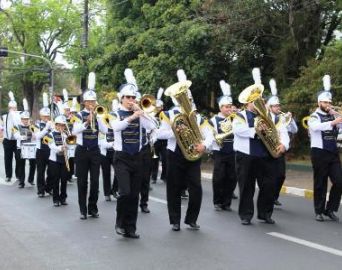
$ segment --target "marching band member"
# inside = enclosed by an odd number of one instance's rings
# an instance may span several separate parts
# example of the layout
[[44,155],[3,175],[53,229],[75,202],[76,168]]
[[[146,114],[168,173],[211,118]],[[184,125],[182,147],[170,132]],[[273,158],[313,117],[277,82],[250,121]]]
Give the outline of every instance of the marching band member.
[[67,146],[65,142],[67,136],[65,132],[67,123],[64,115],[58,115],[54,120],[55,127],[48,136],[45,136],[43,140],[47,140],[50,149],[49,164],[49,172],[52,179],[53,191],[53,203],[55,207],[59,207],[61,205],[67,205],[66,199],[67,197],[67,181],[69,174],[67,167],[66,160],[68,159],[67,154]]
[[6,177],[5,181],[10,183],[12,176],[12,165],[13,155],[15,158],[15,174],[17,179],[19,178],[18,167],[18,162],[17,155],[15,155],[17,148],[17,142],[13,135],[13,127],[17,126],[20,122],[20,116],[17,110],[17,104],[14,98],[13,92],[11,91],[7,94],[9,94],[8,113],[2,116],[3,128],[3,140],[5,171]]
[[52,183],[48,168],[49,159],[50,153],[50,149],[48,145],[44,144],[42,140],[44,136],[48,134],[52,130],[52,125],[50,117],[50,110],[48,107],[48,97],[47,93],[43,93],[43,108],[39,111],[40,117],[40,121],[36,122],[36,126],[34,135],[36,140],[36,146],[37,150],[36,153],[37,175],[37,193],[39,197],[44,197],[46,192],[50,194],[52,190]]
[[[78,104],[77,99],[76,97],[73,97],[71,109],[70,107],[70,115],[68,119],[67,117],[67,122],[70,132],[72,133],[73,124],[71,120],[74,118],[72,117],[77,117],[78,110],[77,107]],[[72,152],[71,151],[71,156],[69,156],[70,173],[69,180],[71,182],[77,179],[75,175],[75,161],[74,163],[75,156],[75,152],[74,147]],[[69,148],[70,150],[70,145]],[[71,146],[73,147],[75,146]]]
[[[108,132],[106,134],[100,133],[99,137],[99,141],[101,156],[101,165],[103,180],[103,188],[106,202],[107,201],[111,201],[111,197],[110,196],[112,192],[111,181],[111,166],[113,166],[114,146],[114,133],[112,128],[108,128]],[[116,111],[118,107],[118,102],[115,98],[112,103],[112,111]],[[114,187],[114,182],[113,185]]]
[[[112,186],[111,191],[112,194],[115,199],[117,199],[119,195],[118,192],[118,182],[117,177],[114,170],[114,176],[114,177]],[[121,100],[119,93],[117,97],[117,98],[112,101],[112,110],[110,113],[111,116],[116,117],[116,112],[119,108],[119,100]],[[114,161],[115,151],[116,150],[114,150],[112,162]],[[112,163],[113,169],[114,169],[114,163]]]
[[[65,89],[62,90],[63,96],[63,106],[61,106],[63,111],[63,113],[66,119],[66,122],[68,126],[68,129],[71,133],[73,124],[69,122],[71,121],[70,120],[73,115],[71,114],[71,110],[69,104],[69,98],[68,91]],[[72,180],[74,169],[74,157],[69,157],[69,165],[72,170],[68,171],[69,175],[68,178],[68,182],[72,182]],[[70,154],[70,150],[68,153]]]
[[[340,219],[333,213],[338,211],[341,199],[342,187],[342,173],[340,159],[336,140],[338,131],[341,127],[342,119],[341,115],[334,116],[331,107],[332,99],[332,95],[330,92],[331,85],[330,83],[330,75],[325,75],[323,78],[324,90],[318,93],[318,108],[311,114],[308,122],[311,144],[311,158],[314,174],[314,205],[317,221],[324,221],[323,214],[332,220],[337,221]],[[327,182],[328,176],[332,184],[328,201],[326,204]]]
[[[197,230],[201,227],[197,223],[197,221],[200,210],[202,198],[201,173],[201,158],[191,161],[186,158],[179,145],[181,142],[177,140],[171,126],[172,126],[176,116],[180,114],[180,110],[174,109],[163,113],[161,125],[156,135],[158,139],[168,139],[167,166],[167,195],[169,219],[173,231],[180,231],[181,207],[181,191],[187,186],[189,193],[189,202],[184,223],[188,225],[192,229]],[[209,126],[198,113],[196,116],[195,121],[205,139],[200,143],[194,144],[194,151],[200,156],[205,150],[209,148],[213,140],[213,135]],[[186,80],[186,76],[183,70],[178,70],[177,74],[179,82],[169,87],[164,94],[172,96],[173,89],[186,87],[188,101],[192,102],[192,96],[189,89],[191,82]],[[182,130],[183,126],[179,126],[177,130]],[[194,108],[194,103],[191,104]]]
[[144,112],[139,108],[134,100],[136,97],[137,88],[135,84],[128,83],[120,86],[120,99],[121,103],[119,109],[116,113],[116,118],[110,122],[114,132],[114,146],[115,152],[114,161],[115,173],[118,179],[119,191],[119,196],[117,199],[117,213],[115,229],[117,234],[130,238],[140,238],[136,231],[136,225],[138,213],[139,194],[141,186],[142,162],[142,128],[149,130],[155,129],[154,123],[148,118],[144,116]]
[[[18,162],[18,173],[19,183],[18,188],[24,188],[25,184],[25,167],[26,161],[25,163],[27,157],[23,156],[23,148],[25,143],[31,143],[33,138],[32,137],[32,132],[30,129],[30,123],[29,125],[30,118],[30,114],[28,110],[28,104],[26,99],[24,97],[23,102],[24,111],[20,113],[21,122],[18,126],[13,128],[14,137],[17,141],[17,149],[16,154]],[[28,182],[32,185],[34,185],[34,176],[36,167],[35,156],[36,156],[34,152],[34,158],[29,158],[29,173]],[[33,149],[35,150],[35,146]]]
[[[281,125],[285,125],[287,127],[287,131],[292,133],[296,133],[298,129],[296,124],[292,117],[292,114],[289,112],[285,114],[281,112],[281,107],[279,99],[277,95],[277,89],[275,80],[271,79],[269,83],[272,95],[267,101],[267,105],[269,109],[272,120],[277,128]],[[282,186],[283,186],[286,176],[286,164],[285,153],[280,156],[280,157],[276,159],[274,163],[276,176],[275,181],[276,185],[275,192],[274,204],[278,206],[282,205],[278,200]],[[287,124],[287,118],[291,119]]]
[[235,170],[235,153],[233,148],[234,136],[231,130],[232,113],[233,113],[232,109],[233,99],[232,101],[230,86],[225,81],[221,80],[220,85],[223,95],[219,100],[218,103],[220,111],[218,114],[211,118],[210,123],[214,130],[214,133],[218,136],[223,136],[221,146],[215,140],[212,145],[214,162],[213,181],[212,183],[213,187],[213,201],[215,210],[219,211],[224,210],[231,211],[231,203],[233,195],[237,182]]
[[[72,134],[77,136],[77,144],[75,152],[75,156],[76,172],[78,188],[78,200],[81,214],[79,218],[83,220],[87,219],[87,213],[95,218],[99,217],[97,205],[99,188],[99,173],[101,160],[101,156],[98,141],[98,132],[107,133],[107,127],[102,122],[97,120],[94,110],[96,105],[96,93],[94,92],[95,86],[95,73],[89,73],[88,90],[83,95],[84,105],[85,107],[77,116],[79,120],[74,122]],[[87,203],[88,177],[88,173],[90,173],[90,189],[88,201],[88,206]]]
[[[160,177],[161,180],[165,182],[166,180],[166,162],[167,144],[167,140],[163,140],[157,139],[158,140],[154,143],[155,157],[152,158],[151,173],[152,184],[155,184],[157,180],[158,176],[159,165],[159,161],[161,161],[162,169]],[[165,89],[161,88],[158,91],[157,95],[156,106],[158,109],[158,114],[156,115],[156,119],[160,118],[159,119],[159,121],[161,121],[160,116],[163,109],[164,104],[162,100],[161,100],[164,90]]]
[[[258,219],[263,220],[270,225],[276,223],[271,217],[273,211],[275,187],[274,179],[275,175],[274,168],[274,159],[267,150],[266,146],[259,137],[255,125],[255,119],[259,114],[254,103],[257,99],[263,105],[262,94],[264,87],[261,83],[260,70],[256,68],[252,70],[255,84],[248,87],[241,92],[239,96],[239,102],[245,105],[245,109],[239,112],[233,121],[234,147],[236,158],[236,170],[240,194],[239,210],[238,210],[242,225],[250,225],[254,212],[254,205],[253,200],[255,189],[255,182],[257,181],[259,188],[259,192],[257,201]],[[278,145],[276,150],[277,154],[283,153],[289,148],[289,140],[286,128],[279,129],[280,141],[280,145]],[[265,131],[269,127],[262,125],[259,131]],[[268,117],[268,113],[263,117]]]

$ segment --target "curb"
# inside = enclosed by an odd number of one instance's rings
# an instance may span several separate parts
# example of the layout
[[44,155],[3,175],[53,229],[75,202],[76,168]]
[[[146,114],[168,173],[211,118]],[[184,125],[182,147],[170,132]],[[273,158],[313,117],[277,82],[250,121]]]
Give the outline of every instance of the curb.
[[[280,193],[283,194],[288,194],[306,198],[306,199],[313,200],[313,190],[300,188],[294,187],[283,186],[281,189]],[[206,179],[207,180],[211,180],[212,178],[212,174],[210,173],[206,173],[202,172],[202,178]]]

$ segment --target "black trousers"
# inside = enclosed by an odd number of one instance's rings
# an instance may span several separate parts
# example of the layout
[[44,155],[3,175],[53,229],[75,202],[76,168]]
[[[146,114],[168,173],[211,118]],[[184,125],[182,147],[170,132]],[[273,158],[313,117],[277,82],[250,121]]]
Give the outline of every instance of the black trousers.
[[[75,152],[75,157],[76,171],[78,190],[78,200],[81,214],[86,215],[88,210],[88,213],[97,213],[98,211],[97,205],[99,189],[99,174],[100,170],[101,156],[99,148],[96,148],[92,150],[87,150],[85,147],[77,145]],[[90,188],[88,202],[88,207],[87,203],[88,177],[88,173],[90,173]]]
[[[20,186],[25,184],[25,171],[26,159],[22,159],[21,156],[21,150],[17,148],[16,155],[18,171],[18,176]],[[34,159],[29,159],[29,173],[28,182],[30,183],[34,183],[34,179],[36,166],[36,160]]]
[[134,155],[130,155],[124,152],[116,151],[114,155],[114,162],[115,173],[117,177],[118,181],[119,192],[119,196],[117,200],[117,208],[116,225],[121,228],[128,232],[135,232],[138,214],[138,210],[139,194],[141,186],[142,162],[142,156],[141,152]]
[[232,196],[237,184],[237,180],[235,170],[235,153],[229,154],[224,153],[219,151],[214,151],[214,159],[213,182],[212,181],[213,188],[213,203],[224,206],[231,206]]
[[16,178],[19,178],[18,169],[18,164],[17,166],[18,160],[18,158],[16,154],[17,148],[17,141],[15,140],[9,140],[5,138],[3,141],[4,154],[5,166],[5,170],[6,178],[12,178],[12,166],[13,156],[15,157],[16,163],[15,168],[15,172]]
[[75,163],[74,158],[69,158],[69,162],[70,170],[68,177],[68,180],[71,180],[73,175],[74,175],[75,167]]
[[43,194],[46,192],[50,192],[52,189],[52,180],[50,176],[49,169],[48,170],[49,160],[50,150],[48,149],[37,149],[36,155],[37,175],[37,186],[38,194]]
[[274,170],[275,172],[275,185],[276,183],[275,192],[275,196],[274,200],[278,200],[282,186],[283,186],[286,176],[286,164],[285,155],[283,155],[275,160],[274,164],[275,168]]
[[199,214],[202,200],[201,171],[200,166],[201,164],[201,160],[191,161],[186,160],[183,155],[168,150],[167,155],[167,197],[169,218],[170,224],[179,224],[181,217],[181,192],[185,186],[188,187],[189,197],[188,206],[185,218],[185,223],[189,223],[196,222]]
[[49,160],[49,168],[51,175],[53,186],[53,202],[63,202],[66,200],[67,196],[67,182],[69,175],[69,173],[66,168],[65,163],[60,163],[53,161]]
[[264,158],[251,156],[240,152],[236,152],[236,171],[240,194],[239,210],[238,210],[240,218],[251,220],[254,214],[254,204],[253,199],[255,191],[256,180],[259,187],[259,192],[257,200],[257,204],[258,218],[263,219],[272,215],[274,203],[275,184],[274,179],[275,179],[274,166],[275,160],[271,157],[266,157]]
[[[342,173],[340,159],[338,153],[334,153],[321,149],[315,148],[311,148],[311,159],[313,167],[314,175],[314,206],[316,214],[321,214],[327,211],[338,211],[341,199],[342,187]],[[329,176],[332,184],[330,191],[329,199],[326,204],[327,182]]]
[[104,195],[106,196],[110,196],[111,192],[111,168],[113,165],[113,157],[114,151],[107,151],[106,156],[105,156],[101,154],[101,165],[103,180],[103,187]]
[[149,197],[150,180],[151,170],[152,155],[150,145],[148,144],[141,149],[142,167],[142,172],[141,177],[142,177],[141,181],[140,196],[140,207],[147,206]]
[[165,181],[166,180],[167,162],[167,140],[157,140],[155,144],[154,143],[155,153],[158,157],[159,158],[154,158],[152,159],[151,170],[151,176],[152,180],[157,180],[159,165],[159,161],[161,161],[162,169],[160,179]]

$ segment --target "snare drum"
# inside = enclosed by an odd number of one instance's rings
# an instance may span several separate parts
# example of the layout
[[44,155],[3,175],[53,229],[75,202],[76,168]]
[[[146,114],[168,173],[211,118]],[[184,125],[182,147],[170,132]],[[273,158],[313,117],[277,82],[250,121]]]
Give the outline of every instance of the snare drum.
[[35,159],[36,157],[36,144],[34,143],[23,143],[21,146],[21,158],[24,159]]
[[73,158],[75,157],[75,153],[76,145],[68,145],[67,148],[67,152],[68,158]]

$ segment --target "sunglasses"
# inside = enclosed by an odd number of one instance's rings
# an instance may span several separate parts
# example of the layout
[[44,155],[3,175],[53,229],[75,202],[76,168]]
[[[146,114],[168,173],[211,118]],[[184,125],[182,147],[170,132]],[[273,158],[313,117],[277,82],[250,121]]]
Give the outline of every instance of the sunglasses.
[[134,96],[124,96],[128,99],[136,99],[136,97]]

